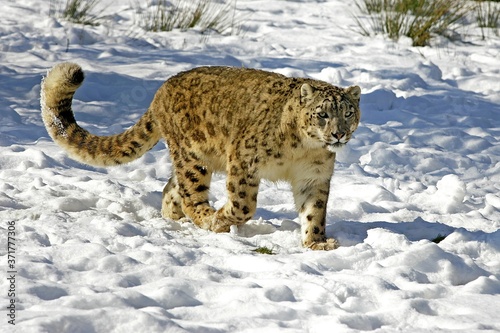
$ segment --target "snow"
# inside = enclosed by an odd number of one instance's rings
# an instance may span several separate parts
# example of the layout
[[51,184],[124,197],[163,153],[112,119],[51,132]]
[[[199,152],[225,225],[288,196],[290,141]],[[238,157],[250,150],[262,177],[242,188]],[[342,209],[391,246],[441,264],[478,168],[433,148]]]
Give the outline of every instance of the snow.
[[[467,43],[436,40],[432,47],[413,48],[407,38],[395,43],[378,36],[364,37],[353,32],[355,3],[337,0],[323,1],[237,1],[237,13],[243,20],[242,33],[236,36],[202,35],[196,31],[147,34],[135,25],[136,11],[126,0],[106,8],[109,18],[98,27],[85,27],[48,16],[49,3],[32,0],[4,2],[0,17],[0,214],[2,244],[6,244],[9,220],[16,225],[16,326],[12,326],[4,314],[0,326],[0,332],[94,332],[405,332],[500,331],[500,39],[491,32],[483,42],[474,26],[464,27]],[[362,122],[353,139],[338,156],[327,213],[327,235],[338,239],[342,247],[330,252],[313,252],[300,246],[300,230],[289,185],[262,181],[256,214],[248,224],[221,235],[201,230],[191,224],[163,220],[160,215],[161,192],[172,167],[163,143],[132,164],[106,169],[89,167],[75,162],[51,141],[43,125],[39,107],[41,78],[56,62],[75,61],[83,66],[87,78],[75,96],[74,107],[79,123],[92,132],[102,135],[121,132],[141,117],[162,81],[180,71],[202,65],[224,65],[260,68],[288,75],[310,77],[343,86],[361,85]],[[213,177],[210,200],[215,207],[221,207],[226,199],[223,174]],[[8,279],[1,278],[0,296],[3,309],[10,303]],[[2,270],[7,274],[7,247],[0,248]],[[275,255],[258,254],[254,249],[267,246]],[[446,237],[438,244],[431,241],[440,235]]]

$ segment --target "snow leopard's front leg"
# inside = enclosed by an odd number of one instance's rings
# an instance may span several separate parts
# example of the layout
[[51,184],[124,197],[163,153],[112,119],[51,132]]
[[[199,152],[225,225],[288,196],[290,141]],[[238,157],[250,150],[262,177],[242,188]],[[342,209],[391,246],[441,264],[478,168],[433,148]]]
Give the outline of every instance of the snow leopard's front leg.
[[317,250],[333,250],[339,246],[338,242],[334,239],[327,239],[325,233],[326,210],[330,187],[330,178],[319,181],[305,180],[299,181],[292,185],[294,195],[295,203],[299,212],[299,218],[301,226],[302,246]]

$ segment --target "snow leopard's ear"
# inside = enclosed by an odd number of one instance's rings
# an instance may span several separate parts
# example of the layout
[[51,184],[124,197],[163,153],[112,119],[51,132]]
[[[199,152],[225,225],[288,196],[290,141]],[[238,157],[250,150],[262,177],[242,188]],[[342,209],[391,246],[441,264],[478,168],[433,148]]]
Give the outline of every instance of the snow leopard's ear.
[[352,98],[354,100],[358,103],[359,103],[361,95],[361,90],[359,86],[353,86],[346,88],[346,91]]
[[305,104],[313,99],[313,95],[314,89],[310,84],[306,83],[304,83],[301,87],[301,103],[304,104]]

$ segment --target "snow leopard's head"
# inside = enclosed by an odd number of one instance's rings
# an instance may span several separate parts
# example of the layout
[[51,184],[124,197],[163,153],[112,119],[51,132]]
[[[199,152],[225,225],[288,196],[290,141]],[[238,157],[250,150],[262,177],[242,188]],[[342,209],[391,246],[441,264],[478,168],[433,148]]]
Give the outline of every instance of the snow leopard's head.
[[338,152],[351,139],[353,132],[357,129],[360,119],[360,111],[359,106],[361,91],[360,86],[353,86],[346,88],[341,88],[329,85],[323,85],[315,86],[314,82],[309,83],[304,83],[301,87],[301,97],[300,101],[302,110],[303,129],[310,140],[318,143],[331,152]]

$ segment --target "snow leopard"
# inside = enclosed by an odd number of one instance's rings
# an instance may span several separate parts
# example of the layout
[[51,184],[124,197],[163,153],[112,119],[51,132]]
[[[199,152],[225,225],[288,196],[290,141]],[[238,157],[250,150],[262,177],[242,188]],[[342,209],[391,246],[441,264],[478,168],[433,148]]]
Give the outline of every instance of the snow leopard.
[[[299,221],[302,245],[313,250],[332,250],[340,245],[334,238],[326,238],[325,231],[327,206],[336,155],[351,139],[360,122],[360,104],[361,90],[359,86],[343,88],[316,79],[291,77],[258,69],[212,66],[199,67],[179,73],[167,79],[157,91],[148,109],[134,125],[122,133],[106,136],[94,135],[77,124],[72,107],[73,96],[84,80],[84,72],[78,64],[62,63],[53,67],[42,81],[41,92],[41,108],[43,121],[51,138],[74,159],[89,165],[106,167],[127,163],[140,157],[163,139],[168,146],[173,172],[163,191],[161,214],[164,218],[192,222],[201,228],[215,232],[229,232],[232,225],[239,226],[251,219],[256,211],[259,186],[262,178],[273,182],[284,181],[290,183]],[[219,209],[213,208],[209,201],[210,182],[214,173],[226,173],[227,202]]]

